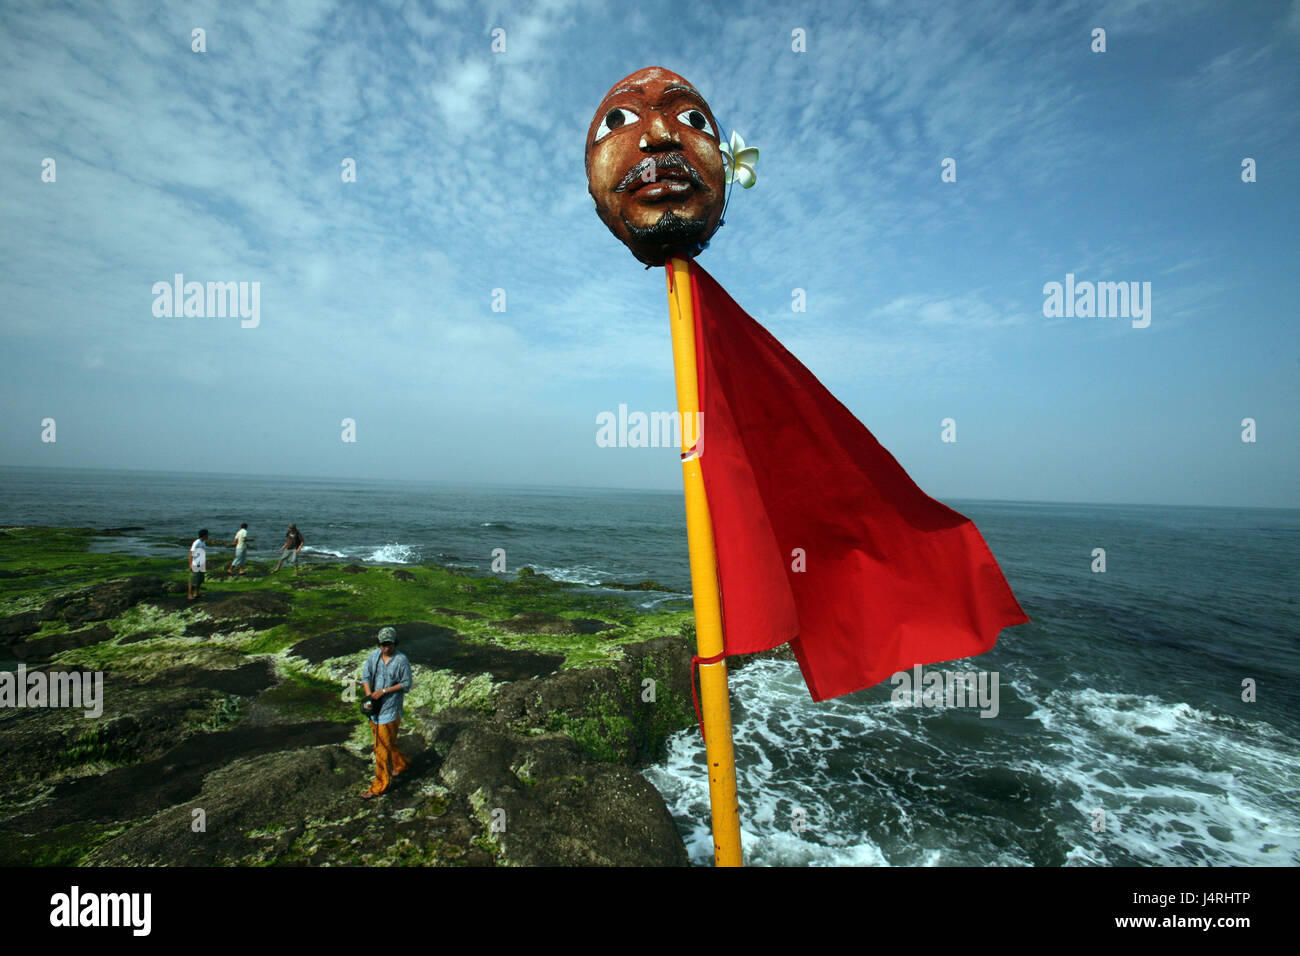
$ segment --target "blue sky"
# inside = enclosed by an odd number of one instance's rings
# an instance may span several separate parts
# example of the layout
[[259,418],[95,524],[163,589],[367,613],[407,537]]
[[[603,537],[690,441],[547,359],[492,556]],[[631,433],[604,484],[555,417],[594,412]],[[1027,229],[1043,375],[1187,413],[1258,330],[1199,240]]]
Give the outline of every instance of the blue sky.
[[[1297,227],[1300,217],[1300,7],[1295,3],[689,3],[674,23],[653,5],[558,1],[533,3],[7,4],[0,8],[0,307],[3,311],[0,458],[6,464],[678,489],[675,450],[597,447],[596,416],[603,411],[672,409],[674,399],[663,270],[645,271],[596,219],[583,175],[584,136],[596,105],[613,81],[647,64],[680,72],[706,96],[721,124],[761,150],[756,188],[737,192],[702,264],[857,414],[927,492],[938,497],[1294,507],[1300,470]],[[1043,286],[1073,273],[1080,280],[1151,282],[1151,326],[1116,318],[1045,318]],[[152,286],[180,272],[189,280],[259,282],[260,325],[243,329],[238,318],[155,317]],[[1244,417],[1257,420],[1257,442],[1240,441]],[[1257,182],[1241,182],[1242,158],[1256,160]],[[1093,27],[1106,29],[1106,53],[1091,52]],[[343,158],[356,159],[356,183],[340,181]],[[957,442],[940,441],[942,419],[956,420]],[[341,419],[356,420],[356,443],[341,441]],[[956,159],[957,182],[940,181],[944,158]],[[44,418],[56,419],[57,442],[40,441]],[[207,52],[191,51],[193,28],[205,29]],[[791,311],[793,289],[805,289],[807,312]],[[56,160],[56,181],[41,181],[43,158]],[[792,51],[792,30],[806,31],[806,53]],[[493,29],[505,30],[505,52],[492,52]],[[505,289],[506,311],[493,312],[493,289]]]

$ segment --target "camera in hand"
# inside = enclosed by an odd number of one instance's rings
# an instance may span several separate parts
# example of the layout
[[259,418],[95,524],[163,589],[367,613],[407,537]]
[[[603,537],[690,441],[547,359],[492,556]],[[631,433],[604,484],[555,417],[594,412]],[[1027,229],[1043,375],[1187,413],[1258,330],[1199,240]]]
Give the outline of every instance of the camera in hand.
[[377,699],[373,699],[367,695],[361,700],[361,711],[363,715],[369,718],[378,718],[383,705],[384,695]]

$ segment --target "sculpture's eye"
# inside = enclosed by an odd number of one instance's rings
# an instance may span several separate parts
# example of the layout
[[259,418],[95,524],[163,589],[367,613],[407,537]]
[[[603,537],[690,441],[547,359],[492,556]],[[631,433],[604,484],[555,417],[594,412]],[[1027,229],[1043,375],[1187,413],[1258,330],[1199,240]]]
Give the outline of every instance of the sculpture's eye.
[[712,135],[716,135],[706,116],[699,109],[691,109],[678,114],[677,119],[681,122],[699,131]]
[[624,107],[610,109],[603,119],[595,134],[594,141],[598,142],[611,132],[622,127],[638,118],[634,112]]

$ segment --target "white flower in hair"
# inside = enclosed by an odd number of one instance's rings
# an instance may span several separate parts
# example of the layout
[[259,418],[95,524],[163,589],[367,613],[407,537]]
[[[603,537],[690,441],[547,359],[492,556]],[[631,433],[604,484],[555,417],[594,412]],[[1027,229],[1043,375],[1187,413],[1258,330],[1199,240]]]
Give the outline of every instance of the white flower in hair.
[[746,147],[744,139],[734,130],[731,135],[730,143],[721,143],[719,147],[724,159],[726,183],[730,184],[734,179],[744,188],[751,188],[756,182],[756,173],[753,167],[758,160],[759,150],[755,147]]

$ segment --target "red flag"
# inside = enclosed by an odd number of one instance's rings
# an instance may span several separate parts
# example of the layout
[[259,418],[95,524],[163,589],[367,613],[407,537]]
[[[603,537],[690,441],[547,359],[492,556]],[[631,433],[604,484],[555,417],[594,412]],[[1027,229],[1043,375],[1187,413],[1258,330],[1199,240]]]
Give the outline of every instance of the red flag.
[[690,262],[702,423],[701,464],[716,543],[726,654],[753,653],[791,642],[813,700],[824,700],[875,685],[900,670],[986,652],[1002,628],[1028,622],[974,522],[926,495],[863,425],[766,330],[746,314],[698,264]]

